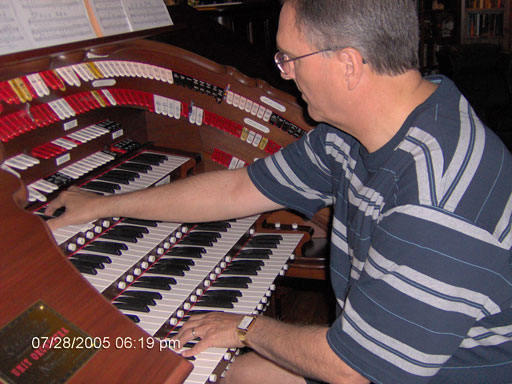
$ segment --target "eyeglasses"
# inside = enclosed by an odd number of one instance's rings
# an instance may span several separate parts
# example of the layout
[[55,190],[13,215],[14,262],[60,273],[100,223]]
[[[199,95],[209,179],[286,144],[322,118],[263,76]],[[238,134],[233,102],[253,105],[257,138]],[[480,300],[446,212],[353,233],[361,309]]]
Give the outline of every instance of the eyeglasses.
[[[285,53],[281,51],[276,52],[275,57],[274,55],[274,60],[277,66],[281,73],[285,75],[289,75],[292,71],[292,67],[291,63],[297,60],[321,53],[343,49],[345,47],[340,47],[338,48],[329,48],[317,51],[303,55],[297,57],[291,58]],[[363,64],[367,64],[367,62],[363,57]]]

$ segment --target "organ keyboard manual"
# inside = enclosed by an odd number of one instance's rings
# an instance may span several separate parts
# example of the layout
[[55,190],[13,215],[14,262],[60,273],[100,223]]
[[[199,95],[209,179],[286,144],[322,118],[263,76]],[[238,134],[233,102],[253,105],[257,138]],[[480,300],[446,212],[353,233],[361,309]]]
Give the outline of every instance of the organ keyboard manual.
[[[171,23],[167,13],[156,20],[155,30],[142,23],[136,28],[129,10],[136,6],[168,11],[160,0],[75,0],[49,1],[14,0],[3,2],[2,29],[16,16],[41,20],[52,15],[90,19],[91,9],[102,24],[74,42],[62,37],[47,45],[19,45],[23,50],[12,50],[4,39],[0,45],[0,181],[2,197],[0,292],[0,382],[9,383],[149,383],[204,383],[217,381],[237,356],[237,349],[212,348],[188,360],[181,357],[171,339],[192,314],[212,310],[239,313],[264,313],[280,276],[285,275],[291,262],[311,236],[308,227],[296,224],[293,214],[283,213],[281,225],[269,225],[267,215],[204,223],[177,223],[118,217],[102,218],[89,223],[50,230],[46,224],[45,206],[70,185],[107,196],[163,184],[204,171],[243,167],[286,146],[312,129],[294,98],[257,79],[247,77],[232,67],[221,65],[177,47],[140,38],[162,32],[163,25]],[[112,18],[117,26],[107,27],[98,15]]]

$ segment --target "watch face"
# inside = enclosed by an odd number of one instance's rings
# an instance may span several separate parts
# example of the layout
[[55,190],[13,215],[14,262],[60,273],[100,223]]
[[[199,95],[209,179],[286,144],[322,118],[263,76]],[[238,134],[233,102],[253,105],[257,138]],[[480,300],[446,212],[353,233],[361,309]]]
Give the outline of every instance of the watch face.
[[247,330],[248,327],[253,320],[254,318],[250,316],[244,316],[244,317],[240,323],[239,322],[238,328],[240,329]]

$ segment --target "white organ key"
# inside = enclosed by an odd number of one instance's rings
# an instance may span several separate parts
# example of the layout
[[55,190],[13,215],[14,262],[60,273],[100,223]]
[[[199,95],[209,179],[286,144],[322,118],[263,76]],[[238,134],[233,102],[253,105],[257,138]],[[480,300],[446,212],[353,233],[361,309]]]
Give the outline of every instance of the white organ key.
[[245,112],[251,113],[250,112],[251,110],[253,105],[253,101],[252,101],[248,99],[247,100],[245,108]]
[[29,201],[31,201],[32,202],[37,200],[41,202],[46,202],[47,200],[47,199],[43,194],[39,192],[35,189],[29,186],[28,185],[27,190],[29,194]]
[[61,138],[51,141],[51,143],[62,147],[68,150],[70,150],[78,146],[77,145],[77,144],[73,142]]
[[70,77],[68,73],[64,68],[65,67],[60,67],[62,68],[57,68],[56,71],[64,80],[67,84],[68,86],[72,86],[75,85],[73,81]]
[[50,94],[49,88],[46,85],[41,77],[38,73],[33,74],[27,75],[27,78],[35,90],[39,97],[41,97],[46,96]]
[[32,188],[41,192],[50,193],[54,191],[54,189],[49,188],[43,184],[38,181],[35,182],[28,185],[28,188]]
[[40,163],[40,160],[36,158],[26,154],[20,154],[15,157],[18,158],[22,160],[24,160],[28,163],[35,165]]
[[117,106],[117,101],[115,99],[109,91],[105,89],[102,89],[101,91],[106,98],[107,98],[111,105],[115,106],[116,104]]
[[173,74],[172,70],[167,69],[166,72],[166,80],[169,84],[173,84],[174,82],[173,78]]
[[13,168],[19,169],[20,170],[24,170],[28,169],[28,167],[26,163],[17,159],[14,157],[12,158],[10,158],[4,161],[4,163]]
[[144,76],[143,72],[141,68],[141,64],[138,62],[132,62],[132,65],[135,71],[137,77],[141,78],[145,77]]
[[149,79],[153,80],[154,78],[155,80],[155,71],[154,66],[150,64],[146,64],[146,67],[148,74]]
[[174,100],[174,107],[175,109],[174,114],[174,118],[176,119],[180,119],[181,113],[181,102],[177,100]]
[[116,68],[112,61],[103,61],[102,63],[110,78],[111,77],[115,77],[119,76],[116,70]]
[[21,178],[21,175],[17,172],[11,168],[4,162],[4,163],[0,165],[0,168],[6,171],[19,178]]
[[66,113],[62,110],[60,105],[57,100],[55,100],[48,103],[48,104],[51,108],[57,115],[60,118],[58,119],[64,120],[66,117]]
[[71,67],[81,80],[86,82],[89,81],[89,78],[85,72],[84,74],[84,71],[82,67],[78,64],[74,64],[76,65],[72,65]]
[[52,191],[54,191],[58,190],[59,187],[56,185],[46,180],[42,179],[41,179],[36,182],[36,183],[42,187],[46,188]]
[[161,73],[160,67],[154,66],[153,66],[155,78],[156,80],[160,81],[161,79],[162,78]]
[[119,71],[119,74],[124,77],[129,77],[130,75],[130,73],[125,61],[116,61],[116,64]]
[[234,94],[232,91],[228,91],[227,94],[227,96],[226,101],[228,105],[229,105],[233,104]]
[[132,77],[136,77],[138,76],[135,68],[133,64],[134,63],[130,61],[126,61],[125,63],[128,70],[129,75]]
[[94,61],[94,63],[96,66],[100,71],[104,77],[104,78],[113,77],[110,72],[110,71],[108,67],[105,63],[104,61]]
[[233,104],[232,105],[237,108],[238,108],[240,101],[241,96],[238,94],[234,93],[233,102]]
[[201,108],[197,107],[197,115],[195,121],[196,125],[200,126],[201,125],[202,125],[204,113],[204,110]]

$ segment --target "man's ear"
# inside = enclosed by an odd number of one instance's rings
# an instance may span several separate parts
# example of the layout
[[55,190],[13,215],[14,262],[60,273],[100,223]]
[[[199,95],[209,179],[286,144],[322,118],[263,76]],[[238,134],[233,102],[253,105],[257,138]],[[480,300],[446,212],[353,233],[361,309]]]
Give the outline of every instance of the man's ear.
[[341,50],[336,53],[338,62],[341,64],[344,69],[343,77],[348,90],[352,90],[356,88],[360,81],[363,74],[363,67],[364,69],[363,59],[362,55],[355,49],[350,47]]

